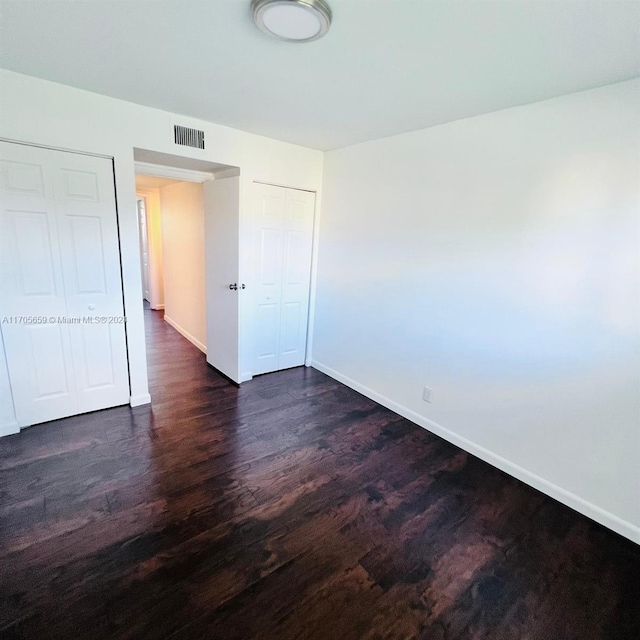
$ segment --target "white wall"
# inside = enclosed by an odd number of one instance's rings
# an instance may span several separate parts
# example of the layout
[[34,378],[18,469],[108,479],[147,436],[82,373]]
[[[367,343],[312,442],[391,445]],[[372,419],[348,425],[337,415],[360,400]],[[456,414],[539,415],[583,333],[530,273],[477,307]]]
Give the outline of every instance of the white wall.
[[202,184],[191,182],[178,182],[160,188],[160,202],[161,206],[165,315],[166,320],[201,350],[206,353],[206,299],[205,276],[204,209]]
[[[632,81],[326,153],[314,334],[314,365],[456,443],[640,543],[640,456],[639,215],[640,81]],[[422,402],[422,385],[433,387],[433,403]]]
[[146,204],[146,216],[148,243],[148,256],[150,305],[152,309],[164,309],[164,282],[162,240],[162,224],[160,202],[160,188],[147,187],[143,189],[137,189],[136,195],[145,198]]
[[[0,69],[0,137],[7,139],[105,155],[114,157],[120,238],[121,244],[125,306],[127,325],[132,404],[149,403],[143,318],[133,155],[133,147],[210,161],[242,168],[241,184],[243,192],[250,188],[253,180],[259,180],[314,190],[321,186],[323,154],[319,152],[252,134],[103,96]],[[173,141],[173,124],[205,130],[206,151],[176,146]],[[251,331],[251,326],[243,326],[241,331]]]

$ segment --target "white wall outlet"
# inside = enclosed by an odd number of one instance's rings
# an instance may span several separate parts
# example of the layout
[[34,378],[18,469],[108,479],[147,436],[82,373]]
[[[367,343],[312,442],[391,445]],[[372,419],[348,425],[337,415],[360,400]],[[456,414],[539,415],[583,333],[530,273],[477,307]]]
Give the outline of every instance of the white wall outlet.
[[433,389],[429,387],[425,386],[423,389],[423,394],[422,396],[424,401],[431,403],[432,401],[432,397]]

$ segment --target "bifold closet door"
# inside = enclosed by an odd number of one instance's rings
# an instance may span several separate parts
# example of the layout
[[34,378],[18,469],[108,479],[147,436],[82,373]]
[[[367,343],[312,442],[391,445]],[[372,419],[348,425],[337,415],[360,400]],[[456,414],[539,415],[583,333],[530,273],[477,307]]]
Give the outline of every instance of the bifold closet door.
[[254,375],[302,365],[305,361],[310,282],[315,194],[310,192],[256,183],[255,247],[257,284],[255,293],[256,307],[256,347],[253,370]]
[[76,414],[128,403],[129,388],[119,248],[112,161],[108,159],[3,142],[0,146],[0,312],[7,362],[16,414],[20,427]]

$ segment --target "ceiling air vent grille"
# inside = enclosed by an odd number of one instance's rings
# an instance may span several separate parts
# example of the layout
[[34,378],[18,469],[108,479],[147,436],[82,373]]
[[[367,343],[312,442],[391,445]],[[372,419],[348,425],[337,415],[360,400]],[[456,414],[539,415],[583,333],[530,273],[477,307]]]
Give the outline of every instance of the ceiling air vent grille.
[[174,138],[175,144],[193,147],[195,148],[204,149],[204,131],[189,128],[177,125],[174,125]]

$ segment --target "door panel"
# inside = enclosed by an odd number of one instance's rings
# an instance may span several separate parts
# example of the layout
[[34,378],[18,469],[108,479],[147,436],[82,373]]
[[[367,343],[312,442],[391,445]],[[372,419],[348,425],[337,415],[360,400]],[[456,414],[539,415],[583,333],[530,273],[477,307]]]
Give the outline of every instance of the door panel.
[[107,290],[104,269],[104,257],[101,250],[96,252],[96,248],[101,248],[104,243],[101,226],[101,221],[98,217],[82,216],[77,215],[68,218],[67,222],[69,226],[71,250],[74,259],[70,264],[75,280],[75,291],[79,294],[106,294]]
[[78,169],[68,168],[62,168],[60,177],[62,178],[61,185],[63,189],[61,195],[64,200],[74,200],[84,202],[99,202],[100,198],[99,196],[97,174],[93,172],[83,171]]
[[254,187],[257,198],[254,205],[255,209],[254,237],[257,250],[257,279],[253,293],[256,310],[256,328],[257,340],[252,374],[257,375],[278,369],[280,330],[279,332],[282,283],[283,238],[285,208],[285,189],[269,185],[256,184]]
[[297,302],[286,302],[282,304],[281,321],[281,331],[280,352],[282,356],[286,356],[296,353],[299,349],[299,343],[301,324],[301,303]]
[[257,333],[258,337],[257,344],[257,357],[259,362],[277,358],[278,334],[278,306],[275,304],[263,304],[258,307],[257,326]]
[[110,329],[109,325],[99,324],[95,326],[87,325],[81,325],[82,365],[82,383],[81,388],[88,390],[108,387],[115,384],[114,376],[115,370],[112,357],[113,348]]
[[254,295],[258,338],[255,350],[253,374],[259,374],[304,364],[306,343],[315,193],[255,183],[254,188],[256,194],[254,224],[255,228],[256,265],[257,281]]
[[5,194],[40,196],[45,196],[45,189],[43,168],[41,164],[37,163],[21,162],[18,158],[10,160],[6,159],[0,160],[0,187]]
[[281,270],[281,233],[279,229],[267,228],[262,227],[259,231],[260,235],[260,255],[259,280],[262,287],[270,287],[275,294],[280,284]]
[[23,354],[30,364],[29,368],[33,377],[32,384],[32,392],[35,400],[40,401],[67,396],[73,392],[73,387],[68,374],[69,363],[68,358],[69,349],[65,347],[63,333],[58,325],[52,324],[35,324],[26,327],[25,332],[29,347],[28,354]]
[[[67,316],[50,166],[50,157],[26,146],[0,143],[0,315],[2,319],[2,330],[16,416],[20,427],[76,413],[76,396],[68,325],[57,323],[58,317]],[[35,319],[29,323],[24,317]]]
[[240,362],[239,297],[241,289],[234,290],[229,288],[230,283],[239,285],[240,218],[239,214],[240,178],[237,176],[203,182],[205,211],[205,260],[207,291],[206,311],[207,315],[207,362],[235,382],[240,383]]
[[51,250],[51,232],[48,213],[44,211],[25,211],[7,210],[13,243],[14,259],[19,277],[17,283],[22,296],[55,296],[56,292],[54,268]]
[[67,312],[70,317],[92,320],[70,325],[70,336],[78,401],[78,412],[84,412],[127,403],[129,398],[128,370],[117,221],[115,209],[115,194],[111,162],[105,159],[60,152],[52,172],[66,295]]
[[129,402],[129,390],[118,237],[112,164],[110,160],[9,143],[0,143],[0,171],[2,256],[0,260],[0,316],[23,319],[2,324],[7,362],[18,423],[23,426]]
[[306,269],[306,262],[305,256],[307,248],[305,234],[300,231],[295,231],[287,230],[285,236],[285,258],[283,278],[285,283],[293,285],[298,284],[304,286],[309,275]]
[[303,365],[305,361],[311,267],[315,194],[310,192],[286,189],[285,223],[285,251],[286,259],[283,266],[282,285],[282,307],[281,311],[279,369]]

